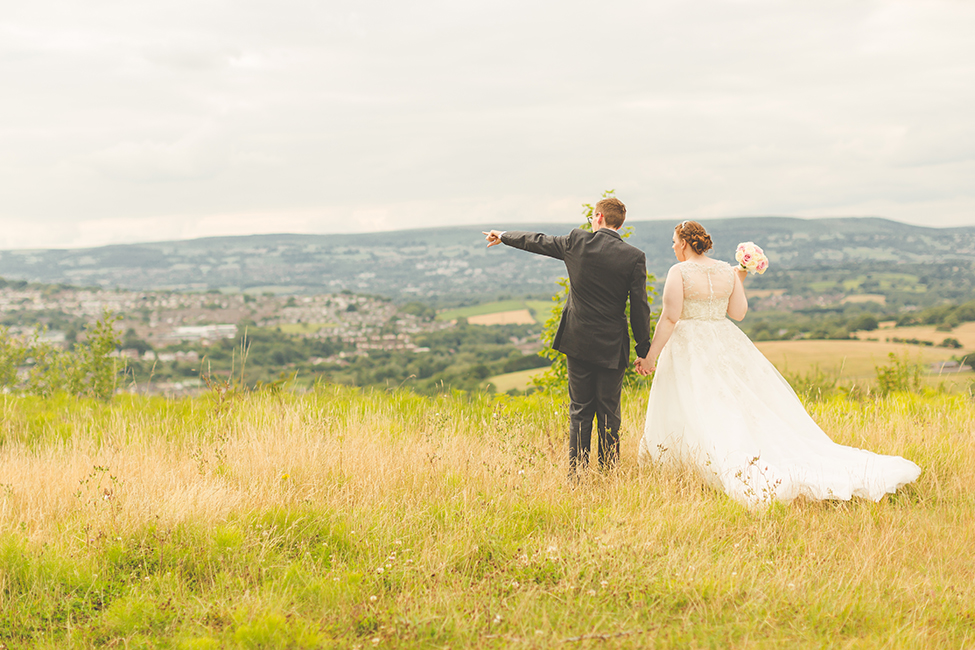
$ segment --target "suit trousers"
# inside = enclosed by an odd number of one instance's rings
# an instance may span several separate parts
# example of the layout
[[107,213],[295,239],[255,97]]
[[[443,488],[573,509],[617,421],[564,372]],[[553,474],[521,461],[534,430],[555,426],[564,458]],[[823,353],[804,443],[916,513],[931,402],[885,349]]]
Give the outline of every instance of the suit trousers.
[[605,368],[583,360],[567,356],[568,386],[570,401],[570,472],[584,468],[588,465],[594,416],[596,417],[598,429],[598,457],[600,467],[606,469],[615,465],[619,458],[619,432],[621,421],[621,392],[626,363],[621,363],[618,369]]

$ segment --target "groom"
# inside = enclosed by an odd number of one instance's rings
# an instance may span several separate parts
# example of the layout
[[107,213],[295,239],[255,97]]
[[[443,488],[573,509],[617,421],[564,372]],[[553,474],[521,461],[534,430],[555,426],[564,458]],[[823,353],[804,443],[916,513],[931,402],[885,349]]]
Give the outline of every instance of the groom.
[[637,357],[645,357],[650,346],[649,307],[646,291],[647,276],[645,253],[624,242],[618,232],[625,220],[625,205],[616,198],[606,198],[597,203],[591,220],[592,232],[574,228],[568,235],[550,236],[539,233],[494,230],[485,233],[489,248],[500,243],[565,261],[570,281],[569,294],[552,347],[566,355],[570,404],[570,472],[584,468],[588,463],[594,414],[597,419],[599,443],[599,463],[604,469],[613,466],[619,458],[620,405],[623,376],[629,360],[629,338],[625,310],[628,298],[630,303],[630,320],[636,341]]

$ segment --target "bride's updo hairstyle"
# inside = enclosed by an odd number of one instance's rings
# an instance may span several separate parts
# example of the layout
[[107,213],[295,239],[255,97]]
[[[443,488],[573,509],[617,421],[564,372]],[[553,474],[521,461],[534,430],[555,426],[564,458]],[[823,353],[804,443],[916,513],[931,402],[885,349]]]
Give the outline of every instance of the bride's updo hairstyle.
[[685,242],[698,254],[703,254],[712,248],[713,244],[709,235],[702,225],[694,221],[687,220],[675,226],[675,231],[678,237]]

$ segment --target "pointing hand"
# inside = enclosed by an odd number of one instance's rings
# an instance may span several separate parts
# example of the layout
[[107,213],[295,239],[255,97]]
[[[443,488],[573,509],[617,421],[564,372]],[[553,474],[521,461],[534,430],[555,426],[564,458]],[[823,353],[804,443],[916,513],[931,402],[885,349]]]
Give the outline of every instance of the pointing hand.
[[486,239],[488,243],[487,247],[495,246],[502,243],[501,238],[503,231],[492,230],[489,232],[482,231],[482,234],[486,235]]

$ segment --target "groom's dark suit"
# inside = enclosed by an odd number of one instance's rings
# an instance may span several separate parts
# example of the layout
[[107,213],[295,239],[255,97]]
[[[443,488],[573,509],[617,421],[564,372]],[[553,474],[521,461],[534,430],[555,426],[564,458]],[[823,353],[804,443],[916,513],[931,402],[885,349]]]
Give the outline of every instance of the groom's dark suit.
[[630,321],[636,341],[637,356],[645,357],[650,347],[649,307],[646,291],[646,261],[644,252],[624,242],[616,231],[603,227],[595,232],[575,229],[565,236],[550,236],[539,233],[509,231],[502,233],[501,240],[505,245],[564,260],[570,280],[570,291],[552,347],[567,356],[570,405],[570,464],[573,468],[588,463],[594,414],[599,424],[599,459],[602,466],[612,465],[619,455],[620,400],[623,376],[629,361],[629,338],[625,310],[628,298],[630,303]]

